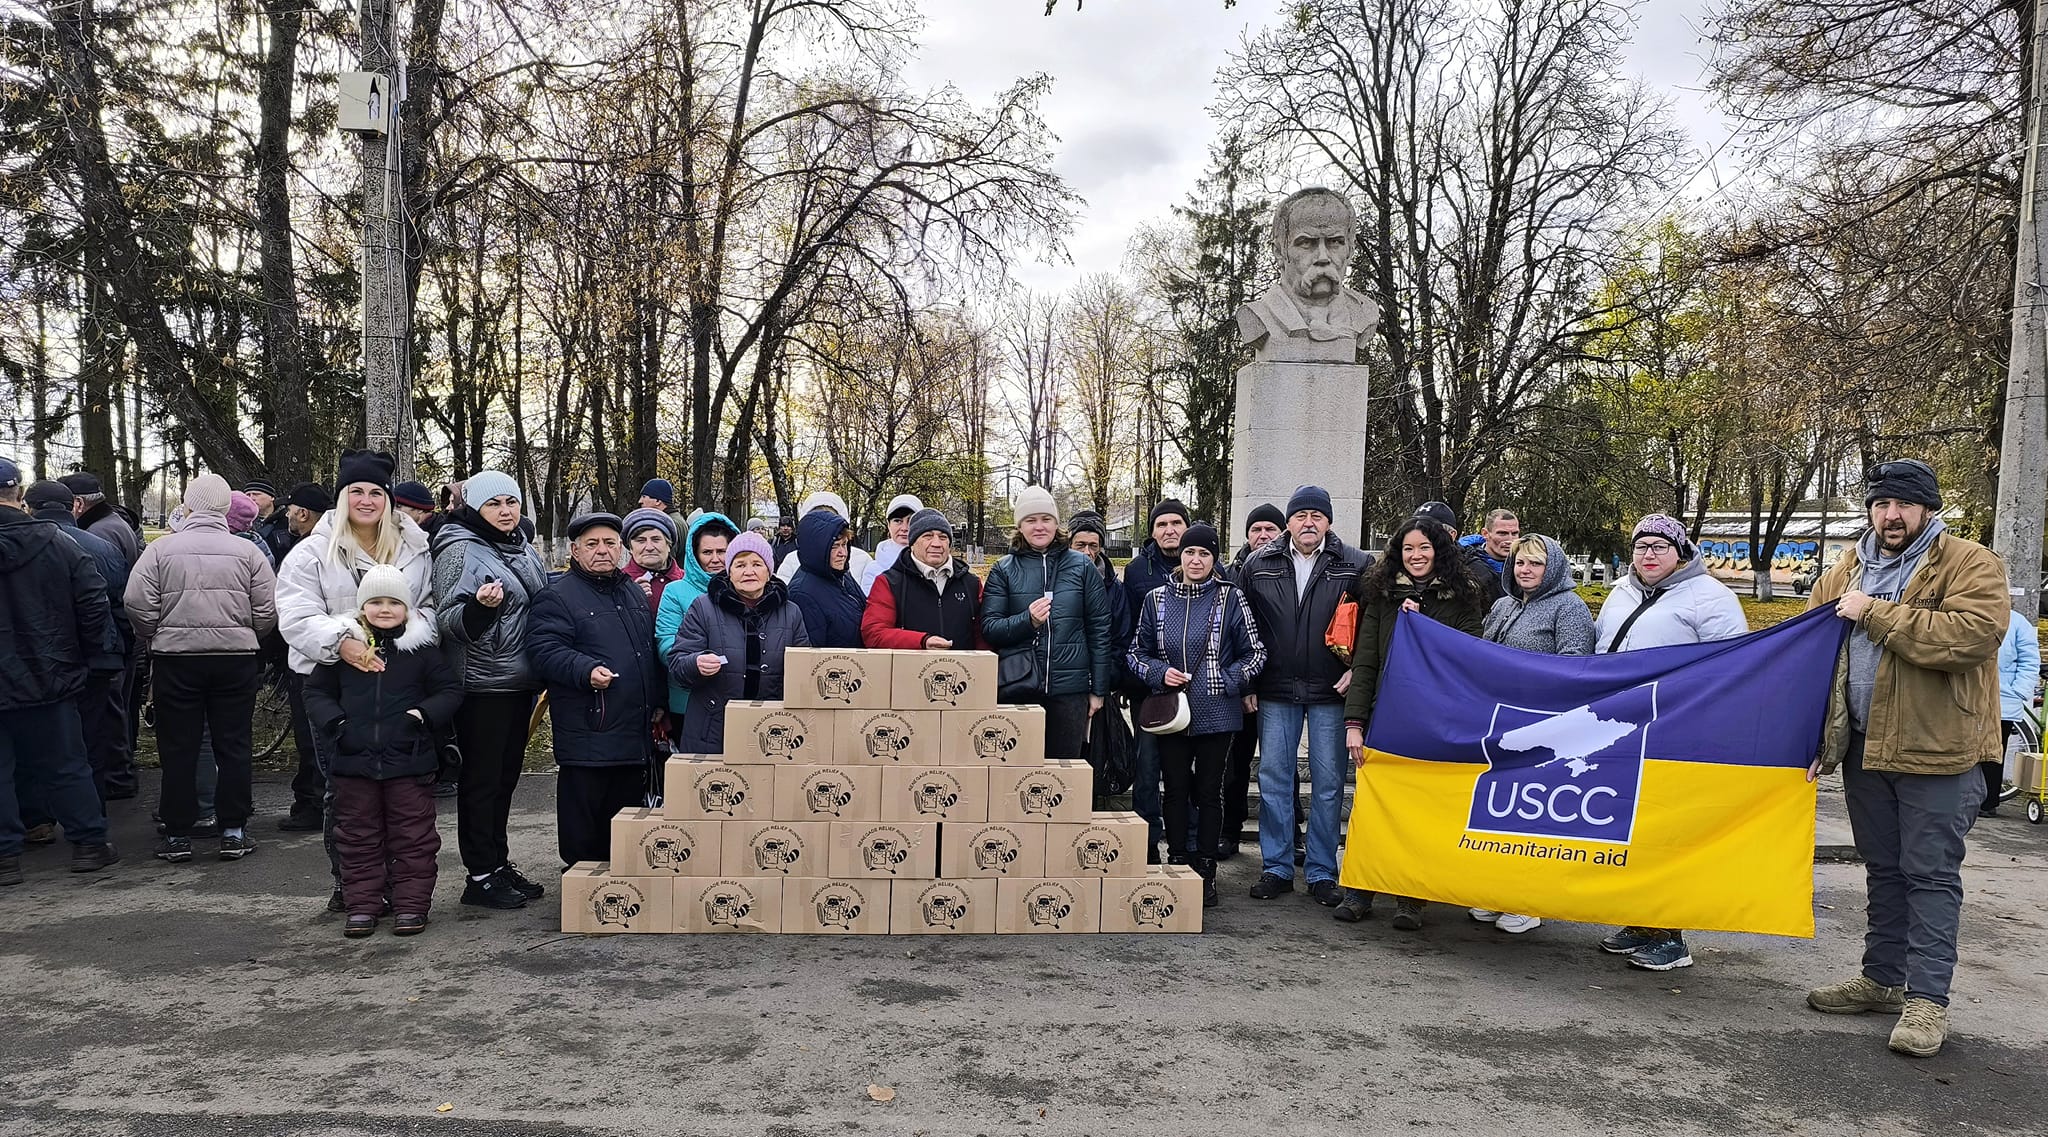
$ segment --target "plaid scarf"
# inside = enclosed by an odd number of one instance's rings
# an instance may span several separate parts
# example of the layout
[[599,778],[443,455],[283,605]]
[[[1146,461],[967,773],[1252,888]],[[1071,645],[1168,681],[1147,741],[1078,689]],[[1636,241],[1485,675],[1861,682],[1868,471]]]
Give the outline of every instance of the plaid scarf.
[[1174,657],[1167,651],[1166,628],[1166,594],[1170,592],[1184,604],[1183,634],[1193,613],[1193,605],[1202,598],[1214,596],[1209,608],[1207,628],[1199,667],[1196,659],[1182,659],[1180,669],[1198,676],[1207,694],[1220,697],[1225,695],[1221,662],[1225,601],[1229,598],[1222,592],[1223,582],[1213,575],[1199,584],[1188,584],[1176,575],[1167,585],[1158,590],[1155,626],[1161,656],[1171,661]]

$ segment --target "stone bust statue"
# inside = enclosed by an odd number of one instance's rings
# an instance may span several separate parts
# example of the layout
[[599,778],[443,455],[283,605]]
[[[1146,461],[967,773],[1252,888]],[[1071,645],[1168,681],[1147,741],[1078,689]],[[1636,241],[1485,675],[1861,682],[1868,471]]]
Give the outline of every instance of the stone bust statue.
[[1332,190],[1313,187],[1299,190],[1279,203],[1274,212],[1271,238],[1280,269],[1280,281],[1236,312],[1241,342],[1253,345],[1259,362],[1356,362],[1359,343],[1372,335],[1379,320],[1379,309],[1369,298],[1345,285],[1355,251],[1356,215],[1348,199]]

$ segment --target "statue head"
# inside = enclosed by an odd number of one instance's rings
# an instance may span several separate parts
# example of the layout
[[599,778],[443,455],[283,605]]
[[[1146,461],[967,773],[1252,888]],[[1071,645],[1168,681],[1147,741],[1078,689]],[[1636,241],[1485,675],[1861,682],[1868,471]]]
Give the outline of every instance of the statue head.
[[1271,238],[1279,265],[1282,286],[1300,303],[1318,306],[1329,305],[1346,285],[1354,252],[1357,217],[1348,199],[1328,188],[1312,187],[1297,191],[1281,201],[1274,211]]

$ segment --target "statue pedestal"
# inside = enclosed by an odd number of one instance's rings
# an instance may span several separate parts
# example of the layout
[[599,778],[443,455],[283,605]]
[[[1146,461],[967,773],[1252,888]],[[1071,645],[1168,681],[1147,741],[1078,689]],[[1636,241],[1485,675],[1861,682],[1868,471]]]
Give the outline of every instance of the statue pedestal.
[[1336,512],[1332,528],[1346,544],[1356,544],[1363,529],[1363,464],[1365,459],[1368,367],[1353,363],[1321,362],[1257,362],[1240,369],[1237,378],[1230,519],[1226,542],[1234,547],[1242,542],[1246,517],[1255,506],[1268,501],[1283,511],[1296,487],[1311,483],[1328,489]]

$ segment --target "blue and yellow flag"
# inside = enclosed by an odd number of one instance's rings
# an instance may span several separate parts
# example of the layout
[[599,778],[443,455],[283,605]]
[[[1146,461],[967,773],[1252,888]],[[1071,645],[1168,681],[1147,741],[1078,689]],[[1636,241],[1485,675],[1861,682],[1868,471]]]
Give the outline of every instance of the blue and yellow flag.
[[1348,887],[1557,919],[1810,937],[1813,933],[1812,879],[1816,794],[1804,774],[1820,745],[1835,660],[1848,626],[1827,608],[1738,639],[1593,656],[1553,657],[1485,643],[1418,615],[1399,616],[1360,769],[1340,882]]

